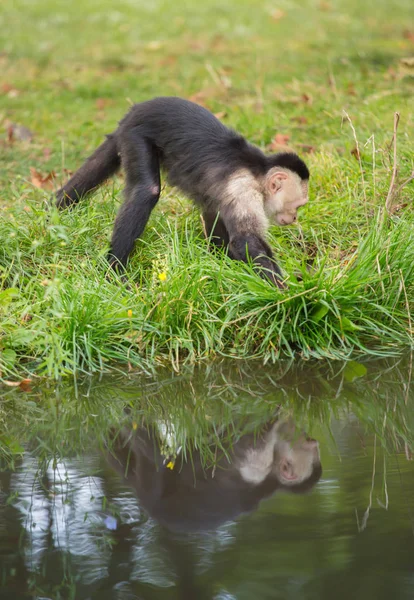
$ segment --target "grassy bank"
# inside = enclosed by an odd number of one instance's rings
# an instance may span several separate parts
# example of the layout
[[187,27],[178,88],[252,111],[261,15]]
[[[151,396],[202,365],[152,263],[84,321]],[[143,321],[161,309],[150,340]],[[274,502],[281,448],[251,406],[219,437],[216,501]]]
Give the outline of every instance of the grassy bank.
[[[281,356],[346,357],[353,353],[392,354],[413,343],[413,308],[414,304],[413,183],[402,186],[413,171],[413,81],[406,58],[413,52],[412,31],[407,30],[412,2],[404,0],[394,5],[350,2],[281,4],[278,10],[252,2],[204,3],[201,7],[186,2],[144,3],[110,2],[34,3],[6,1],[2,7],[1,104],[0,118],[5,132],[1,142],[0,255],[0,377],[35,371],[57,377],[69,372],[101,370],[117,362],[147,368],[160,363],[179,364],[222,356],[275,360]],[[302,212],[299,227],[271,230],[270,241],[290,282],[288,291],[280,292],[258,278],[250,268],[208,251],[197,211],[173,189],[166,188],[142,240],[138,242],[124,282],[108,273],[104,260],[114,216],[121,200],[122,178],[117,178],[72,213],[45,212],[50,194],[116,124],[131,102],[163,94],[181,95],[202,103],[262,148],[284,141],[305,156],[311,171],[311,202]],[[394,161],[392,140],[394,112],[401,113]],[[390,215],[384,210],[390,187],[393,191]],[[392,171],[396,165],[399,171],[392,187]]]

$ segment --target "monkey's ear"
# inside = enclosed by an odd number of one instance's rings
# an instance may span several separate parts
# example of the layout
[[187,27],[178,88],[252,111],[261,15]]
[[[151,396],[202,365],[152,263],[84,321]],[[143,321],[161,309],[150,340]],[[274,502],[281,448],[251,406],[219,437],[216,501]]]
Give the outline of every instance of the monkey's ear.
[[280,171],[279,172],[273,173],[269,179],[268,184],[268,189],[271,194],[275,194],[281,187],[282,183],[282,181],[288,179],[288,175],[284,172]]

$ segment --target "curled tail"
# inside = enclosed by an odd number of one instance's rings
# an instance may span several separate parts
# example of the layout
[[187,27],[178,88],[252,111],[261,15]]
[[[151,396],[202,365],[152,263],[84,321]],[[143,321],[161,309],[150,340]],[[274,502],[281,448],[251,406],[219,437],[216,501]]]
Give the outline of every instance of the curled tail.
[[105,141],[95,151],[75,173],[65,185],[56,192],[56,204],[58,208],[66,208],[77,202],[86,194],[100,185],[105,180],[115,173],[120,167],[120,159],[114,135],[109,135]]

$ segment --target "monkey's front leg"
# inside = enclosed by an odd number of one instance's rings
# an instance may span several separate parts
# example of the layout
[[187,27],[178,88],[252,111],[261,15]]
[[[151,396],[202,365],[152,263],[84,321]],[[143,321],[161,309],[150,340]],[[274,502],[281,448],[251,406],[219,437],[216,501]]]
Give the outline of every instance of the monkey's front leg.
[[249,257],[257,267],[257,270],[260,276],[269,280],[275,285],[281,289],[285,289],[286,285],[283,283],[283,279],[281,271],[274,259],[270,248],[266,242],[258,235],[253,233],[240,233],[230,238],[230,249],[232,258],[248,263]]

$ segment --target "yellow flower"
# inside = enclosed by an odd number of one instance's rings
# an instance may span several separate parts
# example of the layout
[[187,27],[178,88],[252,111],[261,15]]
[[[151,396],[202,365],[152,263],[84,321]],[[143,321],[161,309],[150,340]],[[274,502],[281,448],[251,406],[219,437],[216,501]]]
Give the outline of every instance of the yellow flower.
[[162,282],[166,281],[167,277],[167,273],[164,271],[158,274],[158,279]]
[[129,319],[130,318],[131,318],[133,314],[132,310],[130,308],[127,313]]
[[168,469],[173,470],[174,468],[175,462],[173,461],[169,461],[166,466]]
[[136,430],[138,426],[136,422],[133,422],[132,425],[132,427],[134,431]]

